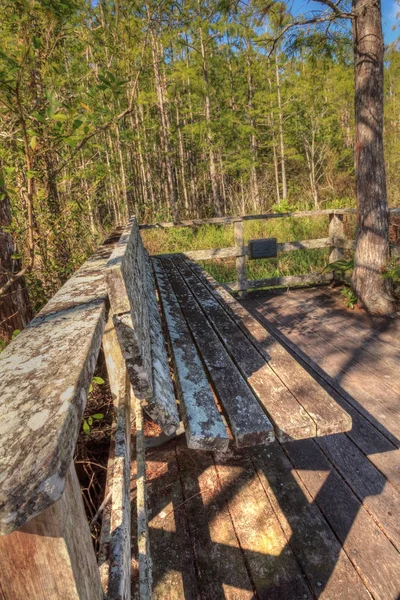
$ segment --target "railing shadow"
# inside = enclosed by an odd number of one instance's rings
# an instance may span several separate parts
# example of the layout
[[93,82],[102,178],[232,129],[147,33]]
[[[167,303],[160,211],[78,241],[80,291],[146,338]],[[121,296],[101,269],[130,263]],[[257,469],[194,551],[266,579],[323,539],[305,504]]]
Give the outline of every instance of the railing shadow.
[[[380,496],[387,481],[381,476],[370,482],[366,493],[354,493],[351,479],[344,480],[323,450],[323,446],[310,439],[228,452],[223,455],[186,449],[184,439],[167,443],[162,451],[168,453],[160,460],[160,449],[153,449],[149,458],[163,465],[162,472],[149,480],[149,492],[152,515],[156,522],[150,522],[152,554],[157,557],[153,565],[154,588],[167,590],[172,571],[182,582],[184,598],[230,598],[228,590],[236,590],[237,598],[310,598],[322,596],[329,582],[335,586],[336,597],[367,598],[369,594],[354,567],[354,558],[345,545],[361,510],[370,524],[371,531],[377,526],[361,505],[369,495]],[[372,427],[377,435],[367,438],[362,449],[367,461],[368,454],[387,453],[396,450],[400,443],[398,439],[376,415],[372,415],[358,400],[342,387],[340,373],[334,380],[301,348],[294,349],[291,340],[280,330],[279,340],[287,349],[344,409],[355,415],[352,433],[357,428],[362,436],[363,427]],[[259,528],[259,536],[275,536],[267,518],[273,518],[280,528],[280,551],[260,551],[242,543],[244,527]],[[234,508],[243,493],[256,480],[260,494],[243,509],[251,516],[247,524],[237,521],[244,516],[235,514]],[[354,588],[346,590],[346,577],[341,578],[339,570],[348,575],[352,571]],[[232,473],[229,481],[223,481],[219,475],[222,468]],[[339,444],[344,434],[336,434],[328,437]],[[361,362],[365,348],[361,347],[356,360]],[[160,523],[158,515],[167,513],[165,524]],[[348,368],[352,366],[355,357],[348,356]],[[366,578],[375,577],[374,565]],[[373,548],[379,554],[379,538]],[[389,331],[389,321],[386,327],[381,323],[382,331]],[[269,323],[268,331],[274,335],[274,328]],[[262,498],[265,504],[259,507]]]

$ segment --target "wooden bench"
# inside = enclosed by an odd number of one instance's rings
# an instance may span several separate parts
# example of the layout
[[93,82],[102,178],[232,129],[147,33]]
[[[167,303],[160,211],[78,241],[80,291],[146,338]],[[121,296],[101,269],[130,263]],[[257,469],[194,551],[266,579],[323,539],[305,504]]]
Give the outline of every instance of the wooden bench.
[[[137,470],[136,476],[140,590],[142,599],[151,596],[151,560],[148,546],[143,408],[167,435],[174,435],[182,418],[188,448],[224,451],[231,442],[240,447],[260,444],[319,436],[350,429],[351,419],[279,343],[231,295],[196,264],[182,257],[150,259],[144,248],[136,220],[132,219],[117,242],[113,239],[88,260],[0,356],[0,588],[3,599],[30,598],[101,599],[105,593],[109,599],[130,598],[131,534],[131,422],[135,422]],[[72,459],[101,343],[104,350],[115,412],[98,566]]]

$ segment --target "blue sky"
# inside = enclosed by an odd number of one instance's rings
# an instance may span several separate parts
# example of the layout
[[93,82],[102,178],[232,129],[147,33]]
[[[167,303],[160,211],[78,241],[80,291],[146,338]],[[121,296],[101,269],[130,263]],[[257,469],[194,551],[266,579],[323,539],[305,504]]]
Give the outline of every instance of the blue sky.
[[[396,40],[400,35],[400,19],[396,18],[397,13],[400,12],[400,7],[399,0],[381,0],[382,10],[383,29],[386,44]],[[321,5],[318,1],[310,0],[292,0],[289,4],[292,14],[304,14],[313,10],[321,11]]]

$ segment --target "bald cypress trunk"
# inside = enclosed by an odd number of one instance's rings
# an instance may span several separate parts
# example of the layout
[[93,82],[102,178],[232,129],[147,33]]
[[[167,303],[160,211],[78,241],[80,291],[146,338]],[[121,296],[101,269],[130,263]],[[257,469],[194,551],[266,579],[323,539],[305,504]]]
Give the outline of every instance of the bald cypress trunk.
[[357,217],[358,221],[357,240],[353,278],[353,287],[363,306],[373,314],[390,314],[394,309],[389,282],[382,277],[389,257],[389,216],[387,196],[383,141],[383,108],[384,48],[381,19],[381,8],[379,0],[367,3],[362,0],[353,0],[354,28],[355,82],[355,158],[357,197]]
[[[13,332],[18,329],[22,330],[29,322],[33,316],[33,312],[29,300],[25,285],[25,281],[23,277],[16,281],[3,297],[0,297],[0,340],[7,342],[10,340]],[[14,251],[14,246],[13,241],[8,229],[11,224],[11,215],[9,198],[3,184],[3,177],[0,169],[0,287],[7,283],[11,275],[19,271],[21,267],[20,261],[12,259]]]

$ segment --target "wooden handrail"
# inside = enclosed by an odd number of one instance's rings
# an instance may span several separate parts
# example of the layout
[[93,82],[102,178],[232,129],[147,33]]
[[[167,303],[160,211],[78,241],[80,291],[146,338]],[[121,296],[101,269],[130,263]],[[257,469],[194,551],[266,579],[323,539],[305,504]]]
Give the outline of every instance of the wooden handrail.
[[[149,225],[140,225],[140,229],[145,230],[158,228],[187,227],[195,227],[208,224],[234,225],[235,245],[231,247],[158,254],[154,256],[165,258],[172,258],[180,254],[194,261],[232,258],[236,258],[236,267],[237,281],[225,284],[227,288],[238,291],[241,296],[249,289],[256,288],[298,284],[315,284],[330,281],[335,274],[326,274],[310,273],[303,275],[265,278],[256,280],[248,280],[246,273],[246,258],[249,254],[249,248],[244,239],[244,221],[292,217],[298,218],[305,217],[329,216],[329,237],[316,239],[285,242],[280,242],[275,245],[278,253],[331,247],[329,262],[339,261],[344,255],[343,249],[355,249],[355,241],[345,238],[344,224],[343,219],[345,214],[356,214],[356,208],[344,208],[342,209],[328,209],[324,210],[237,216],[166,223],[157,223]],[[391,215],[400,215],[400,208],[393,208],[389,210]],[[392,247],[392,256],[399,256],[400,252],[398,248]]]
[[[219,217],[205,219],[183,220],[172,222],[161,222],[150,224],[142,224],[138,227],[142,230],[157,229],[166,229],[180,227],[196,227],[209,224],[222,225],[229,225],[240,221],[263,220],[267,220],[279,218],[291,218],[314,217],[327,216],[332,214],[335,215],[357,214],[356,208],[341,208],[339,209],[330,209],[303,211],[299,211],[279,213],[270,213],[251,215],[246,215]],[[390,213],[394,215],[400,215],[400,208],[391,208]]]

